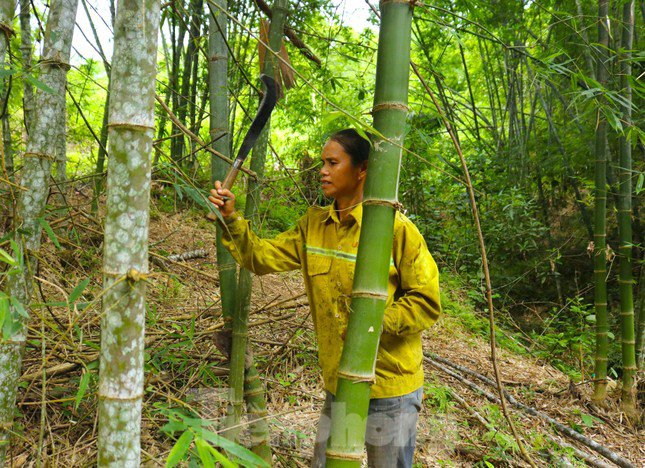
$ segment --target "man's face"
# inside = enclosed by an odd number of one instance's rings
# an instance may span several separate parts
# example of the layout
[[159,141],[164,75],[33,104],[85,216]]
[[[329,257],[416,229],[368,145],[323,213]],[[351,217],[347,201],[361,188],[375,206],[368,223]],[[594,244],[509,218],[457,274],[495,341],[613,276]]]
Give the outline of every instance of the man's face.
[[320,170],[322,189],[325,196],[333,199],[346,198],[350,199],[355,197],[361,189],[366,172],[363,166],[356,167],[352,164],[351,157],[337,141],[330,140],[323,147],[321,157],[323,164]]

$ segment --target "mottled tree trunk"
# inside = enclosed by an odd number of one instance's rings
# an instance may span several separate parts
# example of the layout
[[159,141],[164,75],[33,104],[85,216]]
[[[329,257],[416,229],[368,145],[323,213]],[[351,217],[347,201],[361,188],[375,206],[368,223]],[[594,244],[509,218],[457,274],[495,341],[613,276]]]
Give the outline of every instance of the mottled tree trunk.
[[103,264],[104,282],[103,311],[101,325],[101,350],[100,361],[98,466],[138,467],[140,462],[140,430],[144,369],[145,277],[148,271],[148,252],[149,200],[152,148],[154,132],[154,104],[158,30],[160,18],[160,6],[158,0],[121,0],[118,5],[115,29],[115,40],[112,66],[110,110],[109,114],[108,185]]
[[[13,155],[7,105],[8,97],[7,85],[4,78],[0,78],[0,114],[2,129],[2,135],[3,153],[4,161],[0,161],[0,174],[3,169],[6,169],[10,178],[13,179]],[[15,0],[0,0],[0,68],[4,70],[10,65],[7,52],[9,45],[10,39],[13,34],[13,19],[15,7]]]
[[17,240],[22,249],[24,262],[18,273],[7,277],[7,293],[22,307],[11,306],[12,333],[8,339],[0,335],[0,466],[4,457],[3,450],[7,444],[14,411],[17,383],[21,366],[21,359],[26,337],[26,318],[20,311],[29,309],[32,293],[33,272],[37,269],[36,253],[40,247],[42,230],[39,219],[43,217],[48,194],[51,165],[55,157],[52,142],[56,141],[63,126],[66,78],[78,0],[51,0],[43,56],[40,63],[41,71],[39,79],[55,93],[49,93],[38,90],[35,95],[36,107],[40,111],[34,114],[34,119],[24,156],[21,183],[27,190],[21,191],[17,207],[17,227],[20,228]]
[[[31,73],[31,65],[33,49],[31,27],[30,0],[20,0],[20,22],[21,44],[20,48],[22,57],[22,66],[25,73]],[[33,85],[27,80],[23,80],[23,103],[24,125],[27,133],[30,133],[30,129],[34,119],[34,94]]]

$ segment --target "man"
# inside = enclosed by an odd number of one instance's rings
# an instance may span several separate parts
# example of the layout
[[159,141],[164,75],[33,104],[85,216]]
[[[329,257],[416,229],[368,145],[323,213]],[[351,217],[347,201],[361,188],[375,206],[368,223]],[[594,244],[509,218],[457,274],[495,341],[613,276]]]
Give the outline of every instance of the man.
[[[246,221],[235,212],[235,196],[216,182],[209,200],[217,206],[225,221],[223,241],[239,264],[257,274],[302,269],[319,348],[318,353],[327,397],[320,419],[312,466],[321,468],[325,463],[325,449],[329,434],[330,420],[337,381],[337,372],[346,331],[362,213],[363,190],[367,171],[370,144],[352,128],[336,132],[324,146],[322,152],[321,184],[324,195],[335,201],[329,208],[311,207],[294,228],[279,235],[274,239],[261,239],[253,233]],[[392,257],[388,286],[389,293],[375,368],[375,381],[371,388],[370,403],[366,434],[366,445],[369,467],[411,467],[415,448],[416,424],[421,405],[423,381],[421,333],[435,322],[440,314],[438,270],[418,229],[402,213],[396,213]]]

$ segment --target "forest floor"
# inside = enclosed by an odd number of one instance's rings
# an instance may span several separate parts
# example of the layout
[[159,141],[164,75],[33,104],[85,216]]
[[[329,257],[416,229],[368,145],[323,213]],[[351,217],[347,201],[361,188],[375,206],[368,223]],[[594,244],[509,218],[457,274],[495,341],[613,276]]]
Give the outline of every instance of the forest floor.
[[[98,356],[100,311],[102,227],[78,205],[70,216],[51,223],[61,248],[46,238],[38,273],[40,294],[47,306],[34,308],[18,404],[19,412],[9,466],[36,466],[39,457],[46,466],[90,466],[96,461]],[[180,431],[169,434],[166,424],[177,413],[196,415],[208,421],[221,421],[226,405],[226,362],[213,345],[213,335],[222,325],[219,309],[214,226],[197,213],[164,213],[155,208],[151,215],[150,250],[153,255],[179,254],[197,249],[207,250],[208,257],[181,262],[152,263],[147,294],[146,371],[142,436],[142,465],[162,467]],[[250,318],[250,337],[257,365],[266,385],[272,446],[276,466],[308,466],[323,396],[312,323],[299,272],[256,277]],[[421,466],[529,466],[521,458],[499,406],[470,389],[455,374],[477,382],[452,366],[453,377],[426,361],[425,399],[418,426],[416,462]],[[502,378],[510,395],[631,461],[634,466],[645,466],[644,432],[631,426],[616,409],[616,391],[611,394],[610,408],[600,410],[589,405],[590,383],[574,385],[565,374],[526,353],[501,348],[498,355]],[[424,337],[424,350],[493,379],[488,340],[484,334],[471,331],[469,322],[486,320],[473,308],[467,291],[451,280],[443,288],[444,315]],[[526,413],[511,408],[513,419],[537,466],[585,466],[581,460],[562,444],[571,444],[612,466],[607,460],[552,429],[552,425]],[[69,293],[85,279],[91,280],[78,299]],[[477,385],[491,393],[496,392],[479,381]]]

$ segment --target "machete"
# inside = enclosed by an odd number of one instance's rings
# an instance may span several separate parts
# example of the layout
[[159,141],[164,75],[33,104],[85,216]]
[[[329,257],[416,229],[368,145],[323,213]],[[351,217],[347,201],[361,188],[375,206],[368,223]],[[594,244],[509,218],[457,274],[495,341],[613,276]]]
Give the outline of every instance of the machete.
[[258,111],[245,136],[234,162],[222,184],[222,188],[230,190],[234,183],[241,167],[260,135],[260,134],[268,121],[277,101],[277,93],[275,80],[268,75],[262,74],[261,79],[265,86],[266,91],[259,106]]

